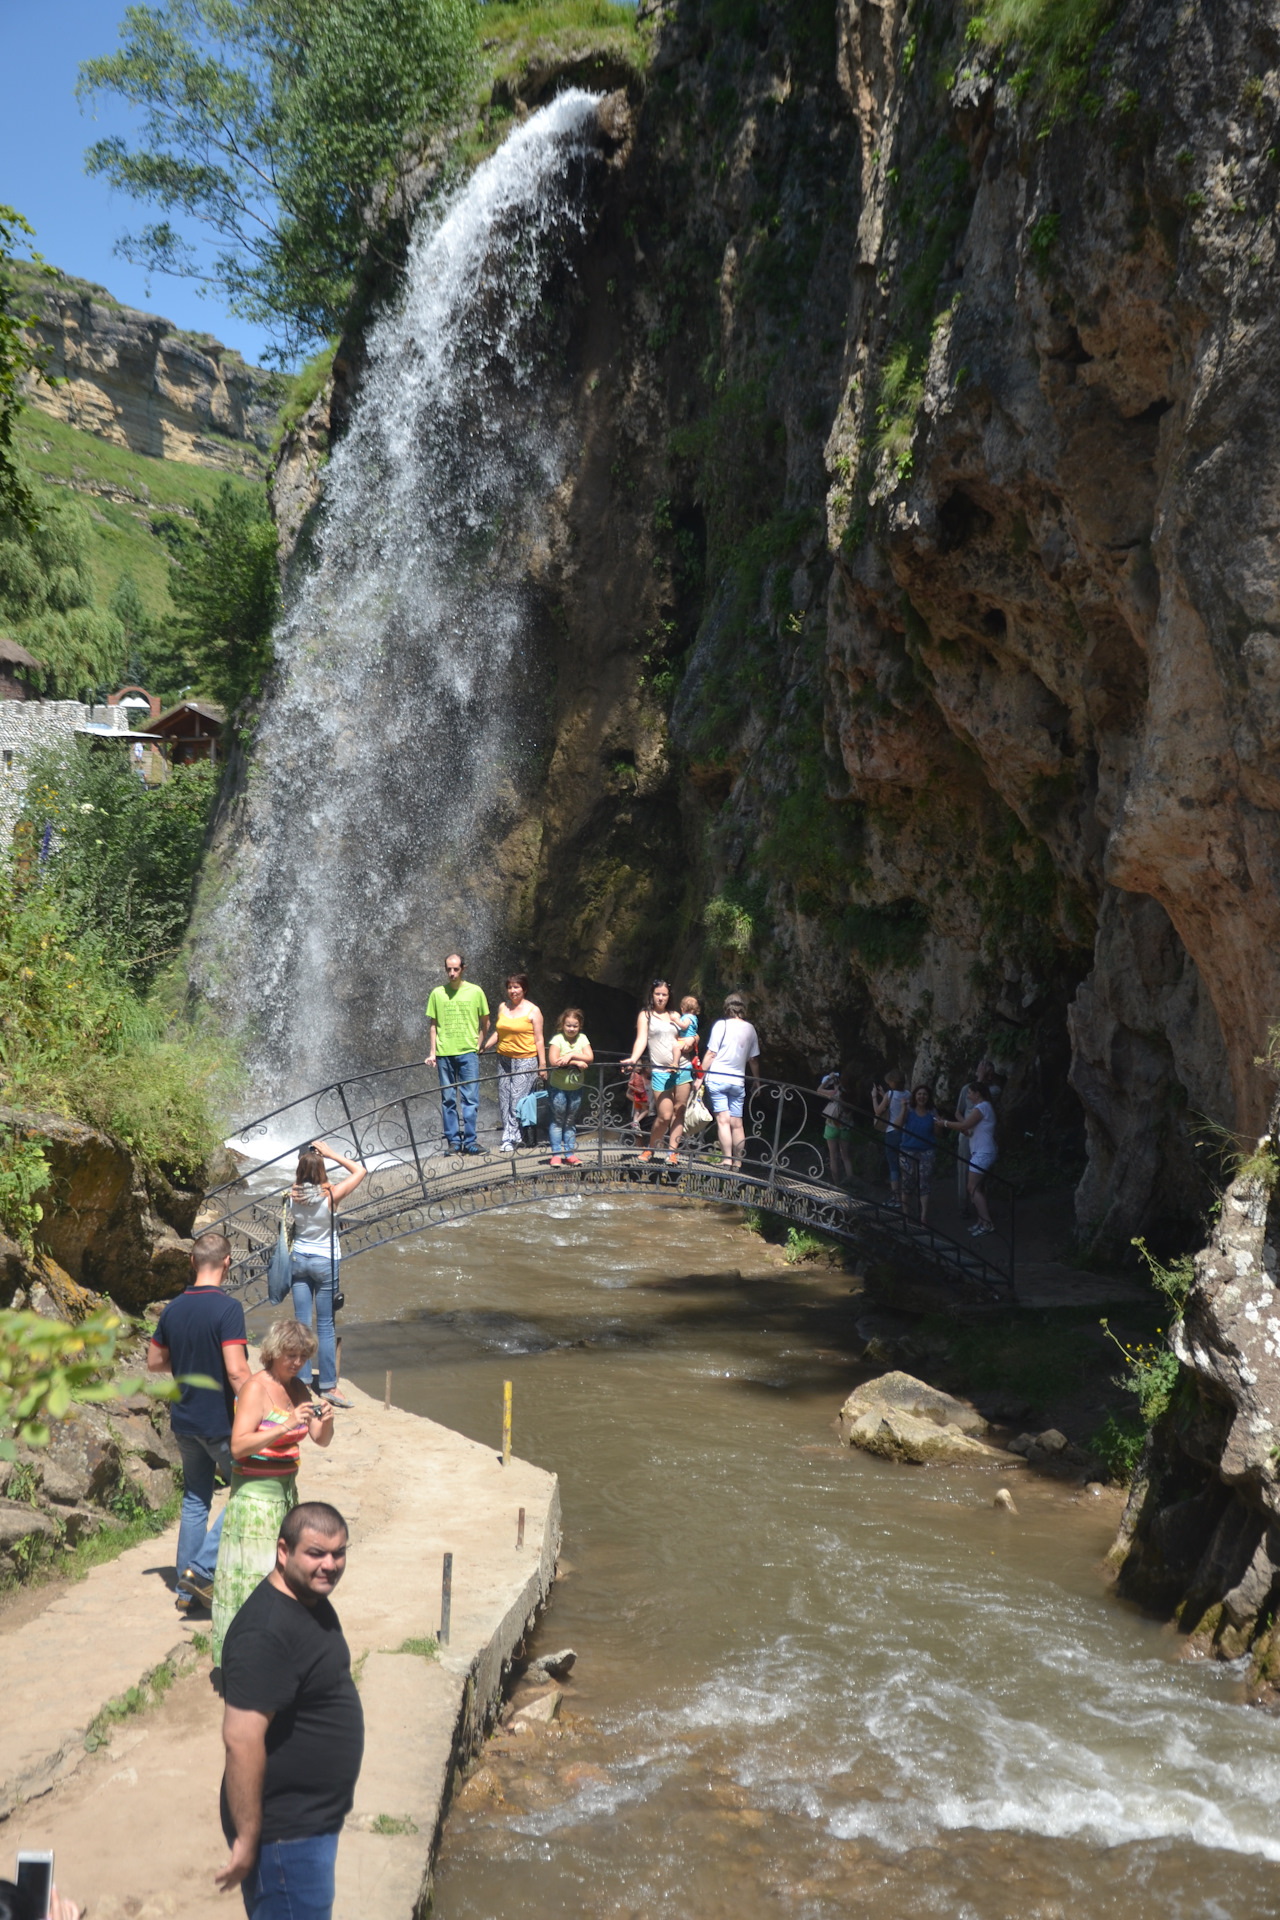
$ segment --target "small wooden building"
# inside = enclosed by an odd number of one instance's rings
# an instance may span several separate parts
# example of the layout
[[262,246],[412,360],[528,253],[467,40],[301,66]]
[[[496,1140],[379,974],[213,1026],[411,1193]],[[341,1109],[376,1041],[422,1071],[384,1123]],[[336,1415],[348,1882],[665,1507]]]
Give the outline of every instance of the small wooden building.
[[221,709],[201,701],[187,700],[159,715],[151,722],[150,731],[162,741],[171,765],[182,765],[205,759],[216,765],[220,760],[219,745],[225,717]]
[[20,671],[31,677],[44,674],[45,666],[11,637],[0,633],[0,700],[31,700],[40,698],[38,679],[32,685],[17,676]]

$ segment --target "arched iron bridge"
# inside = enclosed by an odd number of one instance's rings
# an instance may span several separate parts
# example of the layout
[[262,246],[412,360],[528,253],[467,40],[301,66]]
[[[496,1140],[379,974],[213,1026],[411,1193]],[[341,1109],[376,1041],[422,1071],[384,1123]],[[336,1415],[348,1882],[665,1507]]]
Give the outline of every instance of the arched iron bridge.
[[687,1134],[674,1167],[663,1154],[641,1161],[647,1129],[631,1098],[629,1077],[615,1063],[601,1062],[588,1071],[576,1125],[580,1165],[552,1167],[546,1142],[508,1154],[498,1151],[497,1065],[481,1067],[476,1155],[448,1150],[435,1071],[416,1061],[334,1082],[244,1126],[232,1143],[247,1165],[240,1177],[209,1193],[201,1210],[200,1230],[218,1229],[231,1239],[234,1260],[228,1282],[250,1307],[265,1297],[266,1271],[300,1147],[322,1138],[370,1168],[338,1216],[343,1264],[380,1246],[486,1213],[594,1194],[677,1196],[757,1211],[865,1252],[923,1268],[983,1297],[1013,1298],[1015,1290],[1014,1190],[996,1174],[988,1175],[987,1196],[997,1231],[975,1240],[966,1232],[956,1191],[954,1150],[939,1143],[933,1207],[939,1224],[910,1221],[888,1196],[883,1140],[869,1114],[855,1116],[855,1175],[847,1184],[833,1181],[824,1151],[822,1109],[827,1096],[795,1083],[749,1079],[744,1114],[745,1149],[741,1171],[723,1165],[714,1123],[697,1137]]

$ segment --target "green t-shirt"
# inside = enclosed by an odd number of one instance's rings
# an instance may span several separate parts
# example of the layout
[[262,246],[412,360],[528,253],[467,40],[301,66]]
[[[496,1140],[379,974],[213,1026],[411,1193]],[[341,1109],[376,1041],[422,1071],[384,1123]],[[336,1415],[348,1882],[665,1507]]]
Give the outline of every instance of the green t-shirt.
[[433,989],[427,1004],[427,1018],[436,1022],[436,1051],[438,1055],[449,1057],[478,1051],[479,1021],[490,1013],[485,995],[479,986],[464,980],[455,988],[438,986]]

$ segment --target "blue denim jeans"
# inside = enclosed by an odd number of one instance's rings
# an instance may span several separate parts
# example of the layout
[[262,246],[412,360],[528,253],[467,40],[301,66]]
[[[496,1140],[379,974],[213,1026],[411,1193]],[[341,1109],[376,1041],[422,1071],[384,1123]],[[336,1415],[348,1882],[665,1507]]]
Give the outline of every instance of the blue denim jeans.
[[576,1132],[574,1124],[581,1105],[582,1093],[580,1089],[572,1091],[553,1087],[550,1091],[550,1111],[549,1132],[552,1155],[573,1154],[576,1150]]
[[[337,1386],[336,1334],[333,1310],[333,1280],[341,1270],[336,1260],[331,1268],[329,1256],[294,1252],[292,1259],[292,1299],[294,1316],[308,1327],[312,1326],[314,1305],[319,1346],[318,1358],[321,1393],[331,1391]],[[312,1382],[312,1364],[309,1360],[299,1372],[298,1379],[309,1388]]]
[[[452,1056],[438,1055],[437,1062],[440,1083],[444,1128],[450,1148],[456,1150],[461,1146],[468,1152],[476,1151],[476,1126],[479,1068],[478,1053],[471,1052]],[[458,1102],[461,1106],[462,1139],[459,1138]]]
[[257,1863],[241,1885],[248,1920],[331,1920],[335,1889],[335,1867],[339,1836],[338,1832],[300,1839],[276,1841],[262,1846]]
[[174,1438],[182,1458],[184,1487],[177,1550],[176,1570],[180,1584],[183,1573],[189,1568],[205,1582],[211,1582],[215,1572],[222,1527],[222,1514],[210,1528],[209,1519],[214,1491],[215,1468],[221,1471],[226,1482],[230,1484],[232,1463],[228,1440],[214,1441],[195,1435],[175,1433]]

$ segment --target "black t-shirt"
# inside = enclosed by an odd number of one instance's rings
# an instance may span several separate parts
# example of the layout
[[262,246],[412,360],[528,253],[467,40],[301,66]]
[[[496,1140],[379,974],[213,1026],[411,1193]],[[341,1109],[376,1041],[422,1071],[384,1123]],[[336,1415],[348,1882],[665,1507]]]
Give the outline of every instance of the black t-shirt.
[[[327,1598],[310,1607],[278,1590],[267,1577],[257,1587],[233,1619],[222,1648],[222,1677],[225,1702],[235,1708],[274,1714],[266,1733],[267,1759],[263,1793],[262,1843],[298,1839],[338,1831],[351,1807],[363,1756],[364,1726],[360,1699],[351,1675],[349,1650],[336,1613]],[[223,1830],[229,1845],[234,1841],[224,1779],[220,1801]]]
[[200,1373],[223,1383],[218,1390],[185,1386],[170,1412],[173,1432],[197,1435],[214,1442],[228,1439],[232,1428],[234,1396],[224,1368],[223,1347],[246,1343],[247,1335],[243,1307],[217,1286],[191,1287],[164,1307],[152,1340],[169,1351],[171,1370],[175,1378]]

